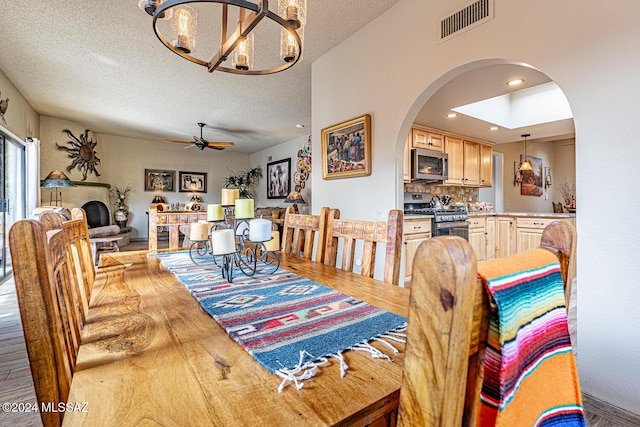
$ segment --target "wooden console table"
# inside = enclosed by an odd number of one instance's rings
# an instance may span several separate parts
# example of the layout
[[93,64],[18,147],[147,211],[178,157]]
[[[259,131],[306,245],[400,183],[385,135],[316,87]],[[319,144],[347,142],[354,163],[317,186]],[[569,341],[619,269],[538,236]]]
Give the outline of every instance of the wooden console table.
[[169,249],[176,249],[180,247],[179,240],[179,226],[197,222],[200,220],[207,220],[207,212],[191,212],[187,211],[173,212],[158,212],[157,206],[150,206],[149,211],[148,234],[148,249],[152,251],[157,251],[158,227],[169,227]]

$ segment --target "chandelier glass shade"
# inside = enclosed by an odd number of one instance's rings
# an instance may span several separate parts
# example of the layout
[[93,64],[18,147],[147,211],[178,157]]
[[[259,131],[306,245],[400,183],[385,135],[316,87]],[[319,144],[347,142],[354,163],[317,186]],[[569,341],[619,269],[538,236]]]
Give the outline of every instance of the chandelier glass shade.
[[[205,67],[211,72],[217,70],[231,73],[252,75],[271,74],[290,68],[301,59],[306,19],[306,0],[278,0],[278,13],[269,10],[269,0],[259,0],[255,2],[243,0],[140,0],[139,7],[153,17],[153,28],[158,39],[169,49],[178,55],[190,61]],[[254,68],[256,39],[260,37],[260,48],[277,42],[277,35],[270,39],[261,25],[259,34],[252,31],[261,23],[269,21],[276,23],[280,30],[280,58],[277,57],[277,43],[274,47],[274,59],[265,66],[259,63],[259,69]],[[197,42],[198,33],[206,37]],[[217,29],[214,21],[219,19],[220,25]],[[230,66],[225,66],[227,59],[231,60]],[[220,34],[219,40],[215,40],[215,34]]]

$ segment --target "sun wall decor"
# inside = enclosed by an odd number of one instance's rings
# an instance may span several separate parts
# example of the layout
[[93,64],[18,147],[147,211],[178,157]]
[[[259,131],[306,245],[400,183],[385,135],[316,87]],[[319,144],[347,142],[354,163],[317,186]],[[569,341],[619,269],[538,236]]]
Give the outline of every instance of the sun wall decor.
[[68,153],[68,157],[73,159],[71,165],[66,168],[69,173],[76,167],[81,171],[83,176],[82,181],[86,181],[88,173],[93,172],[96,176],[100,176],[100,174],[95,167],[100,164],[100,160],[97,156],[95,149],[97,142],[94,142],[88,138],[88,134],[89,130],[88,129],[78,137],[76,137],[68,130],[63,130],[71,140],[66,142],[71,146],[69,147],[63,146],[56,144],[57,148],[65,151]]

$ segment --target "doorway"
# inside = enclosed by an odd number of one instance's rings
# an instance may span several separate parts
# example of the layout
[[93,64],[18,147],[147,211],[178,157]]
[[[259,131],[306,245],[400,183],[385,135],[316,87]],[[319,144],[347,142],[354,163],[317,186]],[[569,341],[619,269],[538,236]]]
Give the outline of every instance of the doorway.
[[10,139],[4,134],[0,132],[0,281],[12,273],[9,246],[8,233],[12,225],[17,221],[26,217],[25,176],[25,146]]

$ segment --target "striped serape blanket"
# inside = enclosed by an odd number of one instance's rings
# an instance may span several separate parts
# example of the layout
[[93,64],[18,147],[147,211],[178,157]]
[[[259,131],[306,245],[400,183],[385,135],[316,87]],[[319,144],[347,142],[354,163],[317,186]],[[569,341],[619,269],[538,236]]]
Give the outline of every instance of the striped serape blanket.
[[[399,352],[391,343],[406,341],[406,318],[383,310],[283,269],[278,270],[272,274],[259,270],[251,277],[244,276],[238,271],[234,273],[234,282],[230,283],[221,277],[220,268],[211,263],[195,265],[190,259],[188,251],[156,254],[162,263],[192,294],[208,314],[212,316],[224,330],[265,368],[283,378],[279,391],[289,382],[293,382],[298,389],[302,388],[304,380],[315,376],[318,367],[328,363],[330,357],[339,361],[343,377],[348,367],[342,353],[347,350],[368,351],[373,357],[391,359],[390,355]],[[383,343],[384,352],[371,345],[371,340]]]
[[481,395],[481,402],[477,426],[585,426],[577,370],[570,340],[560,266],[556,257],[549,251],[539,248],[509,257],[478,264],[478,272],[488,291],[492,309],[484,368],[484,379]]

